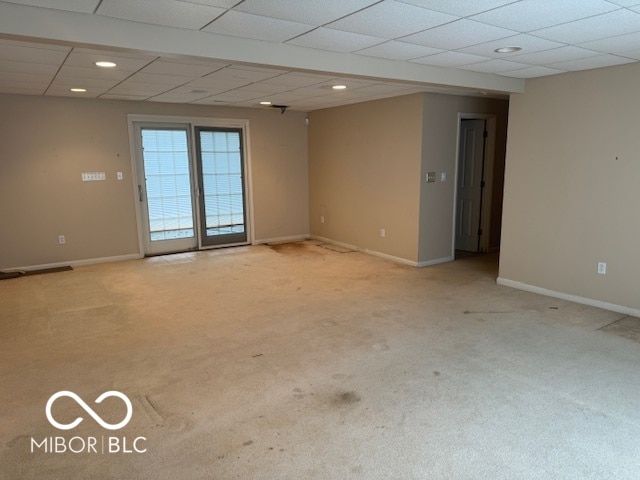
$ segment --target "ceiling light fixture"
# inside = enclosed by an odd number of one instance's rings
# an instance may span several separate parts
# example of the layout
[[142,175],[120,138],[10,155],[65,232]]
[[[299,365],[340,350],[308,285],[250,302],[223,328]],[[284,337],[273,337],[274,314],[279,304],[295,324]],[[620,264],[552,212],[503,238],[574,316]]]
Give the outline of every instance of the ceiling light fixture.
[[507,46],[509,47],[504,47],[498,48],[493,51],[496,53],[514,53],[522,50],[522,47],[514,46]]
[[343,90],[347,89],[347,86],[345,85],[333,85],[331,88],[335,90]]
[[82,88],[71,88],[70,91],[76,93],[83,93],[87,91],[86,89]]
[[261,100],[260,105],[263,105],[267,106],[272,105],[272,102],[268,101],[262,101]]
[[111,68],[116,67],[117,64],[113,62],[107,61],[99,61],[95,62],[95,64],[96,66],[104,68]]

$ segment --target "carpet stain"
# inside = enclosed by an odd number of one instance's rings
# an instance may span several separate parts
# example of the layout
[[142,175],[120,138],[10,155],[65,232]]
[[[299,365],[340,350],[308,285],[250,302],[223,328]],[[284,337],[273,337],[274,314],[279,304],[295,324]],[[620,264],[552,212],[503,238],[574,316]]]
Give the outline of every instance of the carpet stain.
[[252,440],[248,440],[243,443],[243,446],[249,446],[253,444],[254,442]]
[[350,391],[348,392],[344,392],[336,394],[333,399],[332,403],[337,406],[342,406],[351,405],[357,403],[361,401],[361,398],[356,392]]

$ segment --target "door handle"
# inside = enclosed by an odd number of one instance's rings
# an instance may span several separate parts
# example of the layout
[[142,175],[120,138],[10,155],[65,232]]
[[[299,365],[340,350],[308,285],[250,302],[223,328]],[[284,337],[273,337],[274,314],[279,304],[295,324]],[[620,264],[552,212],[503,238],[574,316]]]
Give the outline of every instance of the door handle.
[[143,193],[142,186],[140,185],[138,185],[139,201],[142,202],[143,202]]

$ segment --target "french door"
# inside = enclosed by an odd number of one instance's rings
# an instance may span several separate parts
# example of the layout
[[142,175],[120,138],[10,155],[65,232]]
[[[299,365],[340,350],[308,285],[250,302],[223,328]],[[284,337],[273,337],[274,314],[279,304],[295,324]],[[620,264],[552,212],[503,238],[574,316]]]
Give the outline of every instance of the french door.
[[196,126],[189,124],[180,124],[133,122],[137,156],[138,194],[140,205],[144,254],[151,255],[247,243],[246,184],[243,132],[242,128],[225,128]]

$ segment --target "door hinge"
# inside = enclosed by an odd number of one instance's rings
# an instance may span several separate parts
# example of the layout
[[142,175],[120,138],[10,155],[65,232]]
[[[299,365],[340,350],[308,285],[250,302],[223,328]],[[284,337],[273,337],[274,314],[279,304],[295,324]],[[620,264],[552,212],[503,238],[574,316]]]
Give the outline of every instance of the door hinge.
[[480,237],[483,233],[483,230],[482,229],[478,229],[478,234]]
[[485,130],[483,132],[483,138],[487,138],[488,136],[488,132],[489,131]]
[[486,184],[484,180],[482,181],[481,182],[480,187],[483,188],[485,188]]

